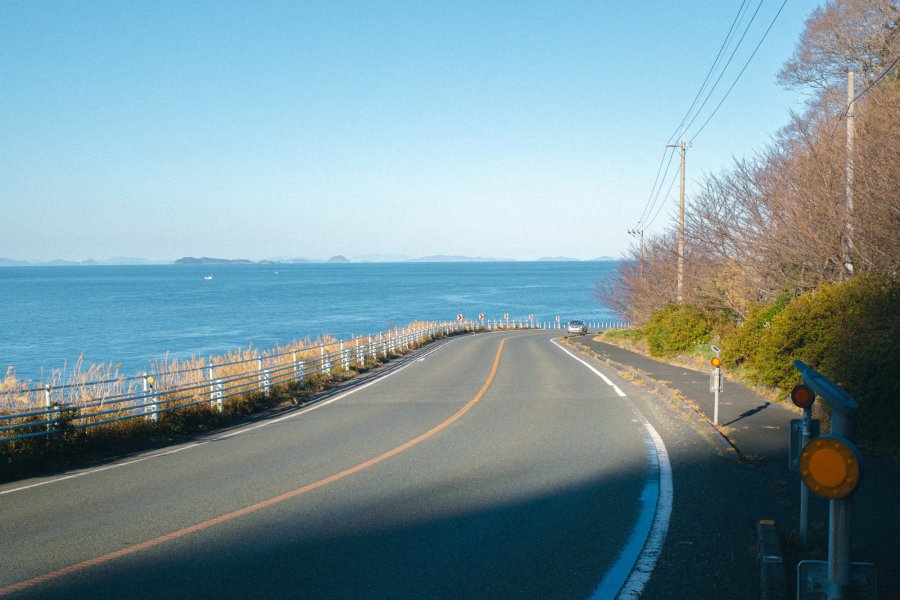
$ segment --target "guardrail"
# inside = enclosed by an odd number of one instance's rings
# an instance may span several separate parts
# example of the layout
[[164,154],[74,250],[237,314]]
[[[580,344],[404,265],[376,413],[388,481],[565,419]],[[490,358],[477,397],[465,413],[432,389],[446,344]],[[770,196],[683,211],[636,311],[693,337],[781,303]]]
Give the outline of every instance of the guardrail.
[[[358,366],[397,354],[437,338],[465,331],[515,329],[563,329],[567,324],[558,321],[500,320],[477,321],[459,320],[452,323],[433,324],[396,330],[280,352],[269,352],[240,360],[215,362],[212,358],[204,365],[178,370],[169,370],[164,362],[161,369],[130,377],[118,377],[57,385],[47,385],[0,391],[0,407],[16,404],[27,405],[25,409],[0,412],[0,443],[54,435],[64,431],[76,431],[141,418],[156,423],[162,414],[206,404],[213,410],[223,412],[226,400],[258,391],[268,396],[274,386],[296,382],[301,383],[319,375],[329,375],[333,370],[348,371],[354,365]],[[628,322],[595,322],[586,324],[594,330],[629,327]]]
[[[549,329],[553,330],[562,329],[566,329],[568,321],[548,321],[516,319],[510,320],[488,320],[478,321],[476,323],[482,325],[489,330],[494,330],[507,328],[526,329]],[[632,327],[632,323],[627,321],[585,321],[584,323],[589,330],[624,329]]]
[[227,399],[255,392],[269,395],[274,386],[295,382],[301,383],[319,375],[329,375],[334,371],[343,371],[401,353],[435,339],[456,333],[483,329],[483,325],[470,322],[455,322],[396,330],[282,352],[267,353],[242,360],[216,362],[211,359],[203,366],[174,371],[147,372],[137,376],[106,379],[54,386],[48,385],[0,391],[0,401],[7,406],[11,398],[30,407],[0,414],[0,443],[53,435],[62,431],[75,431],[140,418],[155,422],[165,413],[205,404],[215,411],[222,412]]

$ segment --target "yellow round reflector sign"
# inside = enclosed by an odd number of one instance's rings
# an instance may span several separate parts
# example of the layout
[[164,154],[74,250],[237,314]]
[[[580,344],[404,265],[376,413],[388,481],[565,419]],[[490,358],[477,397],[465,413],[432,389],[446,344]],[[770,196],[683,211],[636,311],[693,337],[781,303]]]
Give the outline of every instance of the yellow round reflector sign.
[[711,362],[712,367],[717,368],[721,367],[721,361],[720,359],[717,355],[716,357],[712,357]]
[[850,441],[836,436],[826,435],[812,439],[801,451],[799,459],[799,471],[806,486],[816,494],[829,499],[842,498],[852,493],[858,484],[860,476],[859,453]]

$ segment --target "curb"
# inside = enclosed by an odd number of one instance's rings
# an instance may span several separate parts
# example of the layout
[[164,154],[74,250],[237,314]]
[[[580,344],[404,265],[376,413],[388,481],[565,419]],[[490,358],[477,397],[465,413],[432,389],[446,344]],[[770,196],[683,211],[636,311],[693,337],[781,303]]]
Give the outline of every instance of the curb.
[[647,384],[655,387],[651,392],[659,394],[672,403],[677,405],[696,423],[703,428],[705,433],[716,443],[727,458],[734,460],[740,460],[744,457],[741,452],[728,437],[712,424],[708,417],[685,402],[682,398],[680,392],[654,379],[642,371],[630,365],[627,365],[599,355],[590,348],[571,338],[563,338],[566,343],[570,342],[578,347],[580,351],[593,357],[620,371],[629,370],[633,372],[635,376]]

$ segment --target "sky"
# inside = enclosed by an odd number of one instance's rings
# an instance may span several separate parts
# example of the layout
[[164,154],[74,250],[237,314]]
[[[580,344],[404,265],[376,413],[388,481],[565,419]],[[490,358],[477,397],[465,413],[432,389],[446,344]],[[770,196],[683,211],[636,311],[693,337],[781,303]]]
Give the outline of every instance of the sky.
[[[742,3],[738,0],[534,2],[524,1],[383,2],[373,1],[132,2],[3,0],[0,13],[0,257],[30,261],[104,259],[123,256],[169,261],[184,256],[262,259],[458,255],[526,260],[555,255],[584,259],[622,255],[648,201],[665,147],[696,95]],[[789,0],[734,89],[700,134],[696,132],[734,80],[781,6],[783,0],[747,0],[744,23],[760,8],[723,79],[687,133],[687,196],[706,175],[761,150],[804,100],[802,93],[779,88],[775,75],[794,50],[805,21],[819,2]],[[679,201],[676,183],[655,220],[639,224],[648,235],[670,226]]]

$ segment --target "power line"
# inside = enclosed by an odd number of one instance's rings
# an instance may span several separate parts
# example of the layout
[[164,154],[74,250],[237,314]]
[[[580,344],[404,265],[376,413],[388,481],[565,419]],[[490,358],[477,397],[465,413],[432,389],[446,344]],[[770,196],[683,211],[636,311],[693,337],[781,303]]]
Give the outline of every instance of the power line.
[[[674,149],[670,146],[666,146],[666,152],[670,152],[669,160],[659,182],[660,183],[659,187],[655,189],[655,195],[654,197],[651,191],[652,201],[648,204],[647,217],[651,211],[652,212],[654,208],[659,201],[661,191],[675,155]],[[643,218],[638,224],[641,225]],[[665,158],[665,152],[663,156]]]
[[[748,0],[743,0],[733,19],[714,60],[711,65],[692,102],[682,119],[682,124],[687,120],[701,95],[702,95],[711,76],[715,71],[724,53],[728,47],[738,24],[742,20]],[[638,220],[639,225],[652,213],[658,201],[664,181],[670,167],[673,154],[670,158],[665,172],[660,181],[660,174],[669,149],[665,148],[662,154],[653,185]],[[666,142],[667,146],[677,134],[680,125]],[[658,183],[660,187],[657,189]]]
[[708,71],[690,106],[681,120],[681,124],[676,129],[670,136],[666,143],[670,143],[677,135],[680,128],[686,121],[701,95],[711,75],[714,71],[730,39],[735,27],[744,11],[747,0],[743,0],[722,43],[713,62]]
[[760,0],[755,10],[730,56],[712,87],[701,105],[697,110],[694,116],[685,128],[689,129],[693,123],[697,118],[711,97],[741,45],[756,17],[764,1]]
[[662,170],[662,166],[665,160],[665,157],[668,150],[664,149],[657,171],[655,179],[646,203],[638,220],[638,224],[643,220],[650,206],[651,201],[658,182],[660,174]]
[[[666,156],[670,151],[669,147],[665,147],[661,159],[651,191],[644,208],[637,222],[640,224],[652,211],[655,204],[655,198],[658,198],[659,192],[657,189],[657,184],[660,183],[660,176]],[[672,159],[670,158],[669,163],[666,167],[666,174],[667,172]],[[666,175],[664,173],[661,178],[664,180]]]
[[[679,169],[675,173],[672,179],[668,190],[665,196],[666,200],[671,192],[675,182],[678,178],[681,171],[679,166]],[[652,219],[645,224],[644,227],[649,227],[655,220],[660,213],[662,209],[665,204],[665,202],[660,203],[658,208]],[[673,154],[674,157],[674,151]]]
[[[855,102],[859,100],[879,83],[896,67],[900,64],[900,56],[898,56],[880,75],[861,92],[855,95],[852,102]],[[844,119],[848,116],[851,104],[852,103],[848,103],[836,121],[829,136],[829,140],[833,140],[837,130]]]
[[713,111],[690,140],[693,141],[699,135],[714,116],[727,98],[747,68],[778,18],[787,2],[787,0],[784,1],[775,15],[758,43],[742,68],[723,97]]
[[900,62],[900,54],[871,84],[870,84],[861,92],[854,97],[854,102],[860,99],[874,87],[896,67]]

